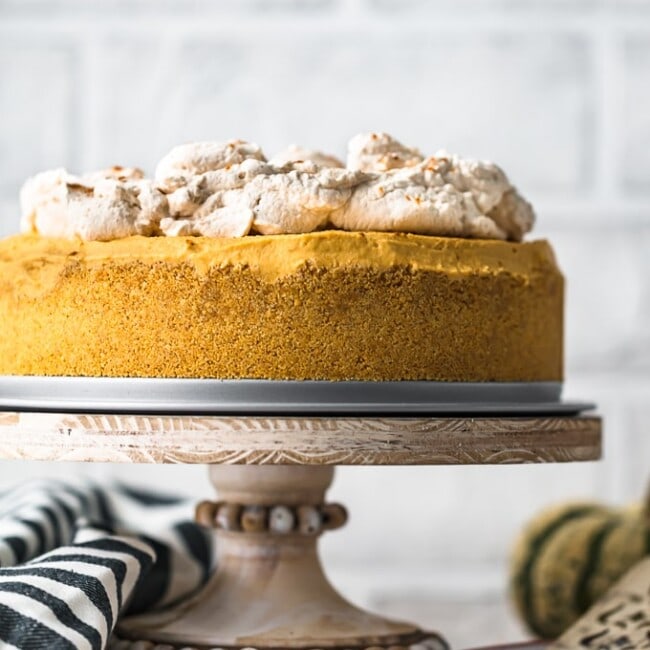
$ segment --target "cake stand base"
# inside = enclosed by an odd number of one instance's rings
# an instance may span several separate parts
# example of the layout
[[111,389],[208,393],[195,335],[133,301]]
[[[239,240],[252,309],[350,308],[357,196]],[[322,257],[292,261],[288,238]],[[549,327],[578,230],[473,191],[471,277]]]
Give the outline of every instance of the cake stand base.
[[257,466],[215,465],[210,467],[210,477],[219,494],[220,502],[204,502],[197,507],[197,517],[202,523],[214,526],[217,538],[217,570],[208,585],[192,599],[167,612],[127,618],[121,622],[111,648],[118,650],[136,649],[279,648],[380,648],[420,650],[442,650],[447,644],[436,634],[425,632],[410,624],[393,621],[368,613],[348,603],[330,584],[323,572],[317,551],[317,538],[322,531],[344,525],[346,514],[341,506],[324,503],[325,492],[332,480],[334,468],[330,466]]
[[347,603],[331,586],[323,574],[315,546],[319,533],[343,525],[346,513],[340,505],[324,503],[324,494],[333,477],[332,465],[450,465],[586,461],[601,457],[601,417],[563,414],[421,416],[417,417],[320,415],[247,416],[7,411],[0,411],[0,458],[39,460],[210,464],[210,475],[223,501],[198,504],[197,518],[217,530],[218,568],[210,583],[200,594],[172,611],[122,620],[113,643],[113,650],[155,650],[231,648],[285,649],[372,648],[435,650],[446,647],[440,637],[409,624],[391,621],[365,612]]

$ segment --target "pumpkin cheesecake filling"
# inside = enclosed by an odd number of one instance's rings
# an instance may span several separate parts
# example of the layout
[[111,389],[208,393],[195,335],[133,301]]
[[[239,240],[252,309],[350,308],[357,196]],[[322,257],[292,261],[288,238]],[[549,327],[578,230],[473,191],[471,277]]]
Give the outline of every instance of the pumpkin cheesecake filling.
[[562,379],[563,279],[547,241],[521,242],[535,220],[531,208],[496,165],[440,154],[427,158],[384,134],[363,134],[351,140],[347,167],[333,157],[295,147],[267,161],[258,146],[240,141],[177,146],[160,162],[153,181],[134,168],[118,168],[76,177],[61,169],[40,174],[26,182],[21,196],[23,234],[0,240],[0,375],[20,375],[360,380],[519,381],[558,381]]
[[388,233],[354,233],[328,231],[298,235],[260,236],[237,239],[194,237],[130,237],[104,243],[21,235],[0,242],[0,374],[135,377],[184,377],[364,380],[521,381],[559,380],[562,376],[562,280],[549,245],[542,241],[519,243]]

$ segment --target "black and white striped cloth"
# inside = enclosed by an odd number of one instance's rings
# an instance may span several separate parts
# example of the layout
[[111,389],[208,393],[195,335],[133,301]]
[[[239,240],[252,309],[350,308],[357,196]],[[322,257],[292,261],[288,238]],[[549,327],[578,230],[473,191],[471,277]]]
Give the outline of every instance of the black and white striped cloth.
[[74,484],[58,481],[33,481],[0,495],[0,648],[27,650],[103,650],[120,616],[158,610],[172,605],[192,594],[206,582],[211,572],[213,556],[211,535],[192,521],[192,504],[186,500],[163,497],[120,485],[104,488],[94,484]]

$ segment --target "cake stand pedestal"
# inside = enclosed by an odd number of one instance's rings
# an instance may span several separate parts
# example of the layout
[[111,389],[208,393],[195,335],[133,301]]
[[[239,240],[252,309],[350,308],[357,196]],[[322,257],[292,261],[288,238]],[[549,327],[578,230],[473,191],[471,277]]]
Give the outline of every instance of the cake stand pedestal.
[[250,417],[0,412],[0,458],[21,459],[210,464],[210,475],[220,501],[199,503],[196,515],[201,522],[214,527],[217,535],[218,568],[210,582],[198,595],[173,610],[159,614],[134,617],[121,621],[113,648],[137,650],[185,648],[250,648],[271,649],[358,648],[433,650],[446,647],[440,637],[410,624],[385,619],[358,609],[342,598],[325,578],[317,553],[317,537],[325,530],[342,526],[346,517],[344,507],[324,502],[336,464],[461,464],[584,461],[600,457],[601,419],[594,416],[499,417]]

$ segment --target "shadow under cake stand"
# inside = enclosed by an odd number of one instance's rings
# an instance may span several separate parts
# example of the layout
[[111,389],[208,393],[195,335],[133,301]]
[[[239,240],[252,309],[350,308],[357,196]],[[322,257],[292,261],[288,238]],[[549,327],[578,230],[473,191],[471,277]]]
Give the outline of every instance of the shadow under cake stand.
[[0,412],[0,458],[39,460],[207,464],[220,500],[197,505],[197,520],[214,528],[217,539],[217,571],[199,594],[171,611],[123,619],[110,647],[121,650],[240,648],[276,649],[355,648],[434,650],[446,647],[441,637],[416,626],[370,614],[348,603],[331,585],[322,571],[316,543],[321,532],[343,526],[347,515],[342,505],[325,503],[325,493],[332,480],[335,465],[447,465],[582,461],[599,459],[601,448],[601,420],[598,416],[571,414],[444,416],[344,415],[233,415],[48,412],[9,410]]

